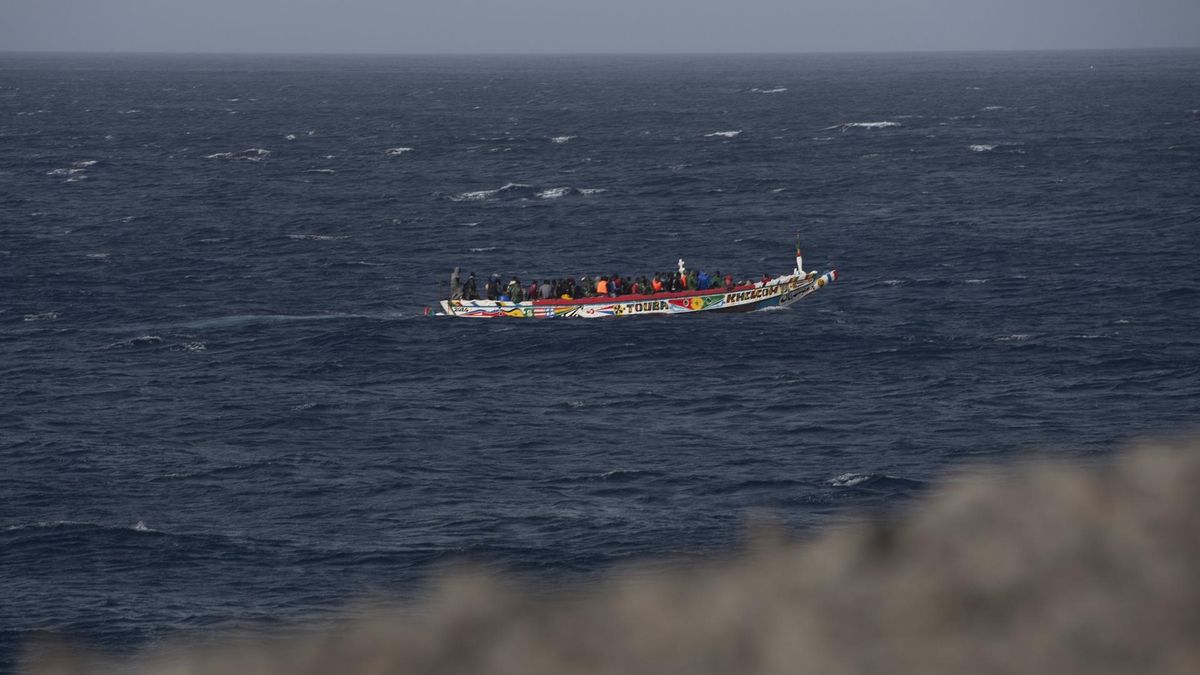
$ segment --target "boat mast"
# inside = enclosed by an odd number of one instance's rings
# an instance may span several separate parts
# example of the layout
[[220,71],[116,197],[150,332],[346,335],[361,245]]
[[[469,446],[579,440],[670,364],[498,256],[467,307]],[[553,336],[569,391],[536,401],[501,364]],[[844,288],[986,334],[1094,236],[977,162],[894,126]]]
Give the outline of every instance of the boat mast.
[[806,276],[806,273],[803,268],[802,251],[800,245],[800,234],[797,230],[795,239],[796,247],[796,263],[795,274],[799,276]]

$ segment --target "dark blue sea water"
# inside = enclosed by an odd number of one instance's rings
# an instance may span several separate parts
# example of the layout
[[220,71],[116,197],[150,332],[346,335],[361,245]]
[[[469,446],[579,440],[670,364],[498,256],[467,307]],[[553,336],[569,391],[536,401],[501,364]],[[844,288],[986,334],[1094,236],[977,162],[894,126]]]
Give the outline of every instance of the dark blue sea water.
[[[801,533],[899,503],[951,469],[1016,457],[1031,449],[1085,463],[1135,438],[1187,429],[1200,409],[1200,51],[1156,52],[643,58],[0,56],[0,670],[26,640],[49,631],[115,651],[247,622],[323,618],[355,598],[409,595],[442,564],[467,557],[550,578],[590,577],[626,560],[729,550],[751,512],[769,511]],[[747,276],[788,271],[797,228],[811,268],[839,268],[843,280],[786,311],[667,319],[550,322],[472,321],[421,316],[445,292],[450,269],[531,277],[665,271],[681,256],[692,266]]]

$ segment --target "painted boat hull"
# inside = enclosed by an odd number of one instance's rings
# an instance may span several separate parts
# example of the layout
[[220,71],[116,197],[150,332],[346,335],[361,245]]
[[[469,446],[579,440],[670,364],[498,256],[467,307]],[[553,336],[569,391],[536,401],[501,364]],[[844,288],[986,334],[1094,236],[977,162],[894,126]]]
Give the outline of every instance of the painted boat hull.
[[789,306],[838,279],[836,269],[819,276],[815,273],[783,275],[762,283],[726,289],[647,295],[589,298],[577,300],[542,300],[519,302],[480,300],[440,300],[443,315],[465,318],[621,318],[625,317],[694,314],[704,312],[727,313],[756,311]]

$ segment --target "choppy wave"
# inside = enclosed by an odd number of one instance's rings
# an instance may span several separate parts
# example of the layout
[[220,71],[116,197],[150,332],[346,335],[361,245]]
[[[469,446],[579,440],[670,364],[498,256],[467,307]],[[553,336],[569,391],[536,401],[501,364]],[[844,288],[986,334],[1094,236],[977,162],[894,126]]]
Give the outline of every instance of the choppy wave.
[[577,136],[565,135],[563,136],[557,136],[550,139],[552,143],[559,144],[563,144],[568,142],[578,137]]
[[267,159],[270,155],[272,151],[262,148],[249,148],[238,152],[220,152],[206,155],[204,159],[237,160],[242,160],[258,162]]
[[730,130],[728,131],[719,131],[706,134],[705,133],[705,137],[717,137],[732,138],[736,137],[742,133],[742,130]]
[[474,202],[495,199],[556,199],[571,195],[579,195],[584,196],[598,194],[606,191],[606,188],[577,188],[569,186],[560,186],[545,188],[540,188],[524,183],[508,183],[498,188],[463,192],[448,197],[453,202]]
[[771,94],[782,93],[787,91],[787,87],[776,87],[768,89],[758,88],[753,88],[749,91],[753,93],[767,94]]
[[287,235],[287,238],[294,240],[325,241],[338,241],[348,239],[348,235],[328,235],[301,233],[293,233]]
[[604,188],[585,188],[563,187],[555,187],[547,189],[538,192],[536,196],[542,199],[555,199],[570,195],[590,195],[605,192]]
[[902,126],[901,123],[893,121],[880,121],[878,122],[853,122],[843,123],[824,128],[823,130],[839,130],[843,132],[856,128],[869,129],[882,129]]
[[60,318],[60,314],[56,311],[45,311],[47,312],[25,314],[23,318],[24,322],[48,321]]
[[77,182],[87,178],[86,170],[98,163],[98,160],[80,160],[73,163],[68,167],[53,169],[45,173],[47,176],[58,177],[66,177],[68,182]]
[[390,156],[399,156],[413,151],[413,147],[395,147],[387,150],[386,154]]
[[165,342],[163,337],[156,335],[142,335],[108,344],[104,349],[124,349],[160,345]]
[[522,183],[508,183],[498,188],[463,192],[456,195],[451,196],[449,200],[458,202],[467,201],[481,201],[506,193],[526,193],[531,189],[530,185]]
[[993,144],[973,144],[968,146],[969,149],[974,152],[988,152],[994,150],[997,146]]

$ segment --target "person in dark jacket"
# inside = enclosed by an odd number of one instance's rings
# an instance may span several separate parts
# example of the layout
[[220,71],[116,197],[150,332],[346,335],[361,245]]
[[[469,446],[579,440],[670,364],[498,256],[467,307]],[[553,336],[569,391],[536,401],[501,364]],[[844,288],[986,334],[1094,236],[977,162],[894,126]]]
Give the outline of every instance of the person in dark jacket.
[[479,296],[474,273],[473,272],[469,274],[463,288],[463,299],[468,300],[478,300]]
[[462,284],[460,278],[460,267],[454,267],[450,280],[450,300],[462,300]]

